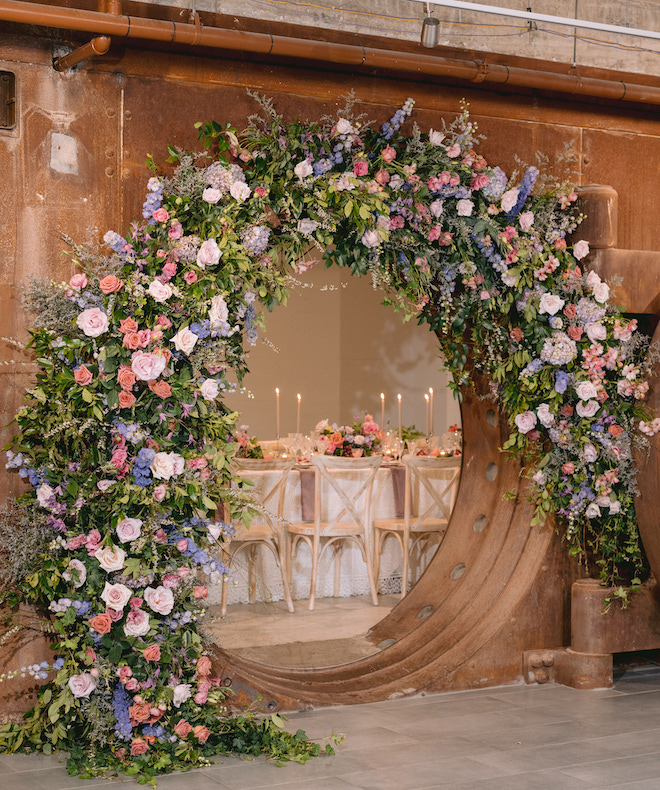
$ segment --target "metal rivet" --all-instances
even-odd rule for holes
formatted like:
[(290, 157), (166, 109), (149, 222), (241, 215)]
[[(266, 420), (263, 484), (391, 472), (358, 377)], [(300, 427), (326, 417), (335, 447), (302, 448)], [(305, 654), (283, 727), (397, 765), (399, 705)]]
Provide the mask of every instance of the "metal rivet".
[(497, 477), (498, 473), (498, 468), (496, 463), (490, 462), (486, 468), (485, 474), (487, 481), (494, 482)]
[(267, 705), (267, 709), (270, 711), (274, 711), (276, 710), (278, 706), (276, 702), (271, 700), (272, 701), (269, 701)]
[(228, 677), (225, 677), (222, 682), (223, 682), (223, 686), (227, 687), (231, 687), (231, 686), (233, 682), (232, 678)]
[(485, 528), (487, 524), (487, 518), (485, 514), (480, 514), (475, 520), (473, 524), (473, 532), (478, 533), (482, 532)]
[(111, 177), (113, 176), (115, 172), (114, 168), (110, 167), (105, 168), (105, 172), (106, 176)]
[(386, 648), (396, 643), (396, 639), (392, 638), (388, 638), (380, 642), (377, 646), (377, 648), (381, 650)]
[(430, 616), (434, 611), (434, 605), (428, 605), (420, 610), (417, 616), (417, 618), (421, 620), (426, 618)]
[(107, 149), (105, 152), (106, 157), (109, 158), (114, 158), (115, 156), (115, 151), (112, 149)]
[(130, 178), (131, 174), (131, 172), (129, 168), (123, 168), (122, 171), (122, 178), (125, 180)]
[(125, 110), (123, 116), (124, 114), (124, 118), (128, 120), (132, 118), (132, 114), (130, 110)]
[(450, 573), (450, 579), (455, 580), (459, 579), (464, 573), (466, 568), (465, 564), (459, 563), (454, 567)]

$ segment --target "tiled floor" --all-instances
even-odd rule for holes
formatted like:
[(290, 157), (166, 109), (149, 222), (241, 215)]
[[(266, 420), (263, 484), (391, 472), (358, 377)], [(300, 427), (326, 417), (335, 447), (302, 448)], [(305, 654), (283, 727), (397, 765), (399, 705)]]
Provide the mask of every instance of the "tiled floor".
[[(611, 690), (579, 691), (554, 685), (536, 686), (512, 686), (418, 697), (351, 707), (339, 707), (289, 715), (290, 727), (305, 729), (310, 737), (321, 739), (333, 732), (345, 734), (335, 756), (315, 759), (303, 766), (292, 764), (279, 767), (260, 758), (249, 762), (233, 757), (219, 757), (212, 767), (185, 774), (176, 774), (158, 778), (158, 790), (251, 790), (262, 787), (284, 790), (416, 790), (595, 790), (660, 790), (660, 669), (644, 666), (624, 673)], [(123, 781), (125, 786), (135, 786), (132, 779), (85, 781), (69, 777), (57, 757), (21, 755), (0, 757), (0, 790), (63, 790), (82, 787), (99, 788)]]

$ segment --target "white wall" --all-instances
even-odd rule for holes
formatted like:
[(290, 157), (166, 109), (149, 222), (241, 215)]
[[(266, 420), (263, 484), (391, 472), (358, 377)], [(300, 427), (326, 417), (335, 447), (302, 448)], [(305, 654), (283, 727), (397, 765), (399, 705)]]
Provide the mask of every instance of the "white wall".
[[(345, 269), (316, 267), (299, 278), (303, 284), (292, 293), (287, 306), (277, 308), (267, 316), (266, 344), (260, 339), (248, 358), (250, 373), (245, 377), (244, 385), (254, 397), (246, 394), (231, 396), (227, 404), (241, 412), (241, 423), (249, 425), (249, 433), (261, 439), (274, 438), (276, 433), (276, 387), (280, 388), (280, 431), (283, 436), (296, 430), (297, 393), (301, 394), (301, 431), (308, 433), (321, 418), (344, 424), (366, 411), (371, 412), (376, 422), (381, 423), (381, 391), (385, 394), (385, 418), (394, 428), (398, 425), (397, 394), (402, 394), (402, 421), (404, 425), (414, 424), (423, 431), (427, 428), (424, 395), (431, 386), (434, 390), (434, 433), (441, 434), (451, 424), (460, 422), (459, 408), (447, 386), (447, 374), (440, 372), (442, 366), (434, 336), (426, 326), (419, 326), (413, 321), (403, 324), (400, 314), (382, 305), (382, 294), (374, 290), (369, 279), (353, 277)], [(278, 354), (270, 344), (280, 349)]]

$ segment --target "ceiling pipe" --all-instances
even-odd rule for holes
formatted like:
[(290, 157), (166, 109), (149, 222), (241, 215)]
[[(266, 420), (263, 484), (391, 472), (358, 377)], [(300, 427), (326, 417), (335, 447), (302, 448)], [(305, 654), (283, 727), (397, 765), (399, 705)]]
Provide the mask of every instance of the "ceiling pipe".
[(192, 24), (82, 10), (14, 0), (0, 0), (0, 20), (24, 24), (88, 32), (118, 37), (139, 39), (254, 53), (273, 57), (305, 59), (327, 64), (342, 64), (358, 68), (404, 72), (422, 77), (429, 76), (447, 77), (474, 82), (530, 88), (573, 95), (581, 95), (611, 100), (660, 105), (660, 87), (611, 79), (587, 77), (576, 74), (560, 73), (439, 56), (435, 54), (398, 51), (280, 36), (269, 34), (201, 26), (198, 14)]
[[(104, 55), (109, 51), (111, 44), (111, 37), (102, 35), (94, 37), (91, 41), (84, 45), (63, 56), (53, 58), (53, 67), (56, 71), (61, 72), (67, 71), (90, 57)], [(99, 0), (98, 9), (101, 13), (109, 13), (116, 16), (121, 15), (121, 0)]]

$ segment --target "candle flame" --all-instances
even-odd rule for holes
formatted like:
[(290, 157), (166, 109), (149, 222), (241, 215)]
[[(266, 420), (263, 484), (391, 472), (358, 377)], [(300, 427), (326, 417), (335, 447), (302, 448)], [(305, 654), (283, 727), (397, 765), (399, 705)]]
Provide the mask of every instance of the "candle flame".
[(279, 388), (275, 388), (276, 395), (279, 395), (280, 391), (279, 392)]
[(302, 400), (301, 399), (301, 394), (299, 393), (298, 392), (297, 397), (298, 401)]
[(381, 393), (380, 396), (381, 400), (384, 400), (385, 396), (384, 393)]
[(400, 401), (402, 396), (401, 396), (400, 392), (397, 396), (398, 400)]

